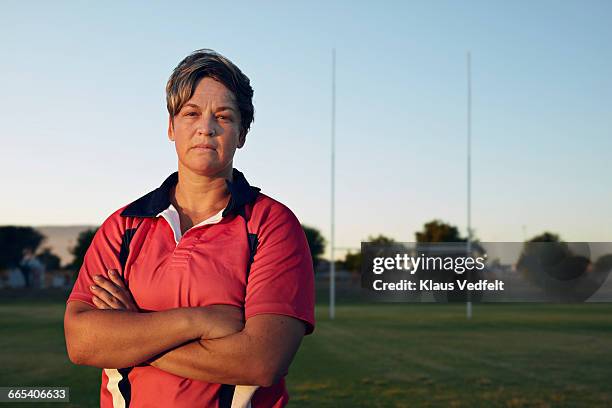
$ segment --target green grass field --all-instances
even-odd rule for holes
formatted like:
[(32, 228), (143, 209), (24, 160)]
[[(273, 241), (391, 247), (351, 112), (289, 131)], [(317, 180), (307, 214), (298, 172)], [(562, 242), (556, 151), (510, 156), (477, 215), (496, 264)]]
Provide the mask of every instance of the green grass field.
[[(463, 305), (369, 304), (354, 301), (338, 304), (336, 321), (328, 321), (325, 299), (322, 295), (317, 310), (318, 323), (315, 334), (305, 339), (287, 378), (293, 406), (316, 407), (541, 407), (612, 406), (612, 304), (550, 305), (507, 304), (503, 305), (475, 305), (473, 319), (466, 322)], [(100, 373), (99, 369), (73, 366), (66, 358), (62, 322), (64, 307), (62, 296), (57, 295), (40, 298), (0, 300), (0, 386), (70, 386), (72, 404), (56, 403), (36, 406), (96, 407), (98, 403)], [(0, 408), (11, 404), (0, 402)], [(20, 403), (18, 407), (35, 405)]]

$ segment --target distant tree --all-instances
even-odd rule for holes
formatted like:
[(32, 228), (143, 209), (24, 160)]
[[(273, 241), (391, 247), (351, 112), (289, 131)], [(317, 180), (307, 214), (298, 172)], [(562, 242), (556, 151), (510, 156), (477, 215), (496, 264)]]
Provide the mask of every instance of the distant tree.
[[(436, 219), (424, 224), (422, 231), (415, 233), (416, 243), (422, 243), (454, 242), (467, 242), (467, 238), (461, 236), (457, 227)], [(472, 237), (471, 246), (473, 253), (483, 255), (485, 251), (478, 239), (476, 237)]]
[(310, 250), (314, 268), (316, 268), (321, 258), (320, 258), (324, 251), (325, 245), (325, 240), (324, 238), (318, 229), (304, 225), (302, 227), (306, 236)]
[(532, 238), (527, 241), (528, 242), (562, 242), (558, 234), (556, 234), (548, 232), (545, 232)]
[(547, 276), (553, 277), (560, 280), (567, 280), (576, 277), (577, 274), (582, 274), (586, 268), (588, 261), (586, 258), (577, 260), (585, 265), (580, 265), (576, 266), (570, 263), (574, 263), (576, 258), (570, 249), (567, 243), (561, 240), (559, 235), (547, 231), (528, 240), (523, 244), (523, 248), (517, 264), (517, 268), (528, 280), (543, 286)]
[(345, 269), (350, 272), (356, 273), (361, 271), (362, 257), (362, 253), (358, 252), (354, 253), (349, 251), (345, 256), (345, 260), (341, 262), (341, 266)]
[[(361, 271), (362, 259), (362, 255), (361, 251), (354, 253), (350, 251), (346, 255), (344, 260), (340, 262), (340, 266), (349, 271), (356, 273)], [(367, 239), (367, 242), (378, 245), (389, 245), (397, 243), (394, 239), (381, 234), (380, 234), (376, 236), (369, 235)]]
[[(440, 248), (430, 247), (426, 243), (463, 243), (467, 246), (467, 238), (461, 236), (457, 227), (437, 219), (435, 219), (424, 224), (422, 231), (416, 232), (415, 236), (417, 243), (417, 253), (422, 253), (427, 256), (432, 250), (431, 254), (435, 256), (456, 258), (466, 256), (462, 245), (452, 245), (448, 247), (448, 253), (444, 245)], [(473, 282), (481, 278), (481, 271), (475, 270), (471, 270), (465, 275), (458, 275), (453, 271), (442, 268), (424, 272), (422, 269), (417, 272), (418, 279), (432, 279), (437, 282), (448, 283), (466, 279)], [(435, 299), (442, 302), (463, 301), (467, 300), (467, 292), (460, 290), (457, 284), (455, 284), (455, 289), (451, 291), (433, 293)], [(485, 252), (479, 241), (472, 236), (471, 245), (471, 255), (485, 256)], [(482, 296), (481, 292), (472, 291), (470, 295), (472, 301), (478, 301)]]
[(392, 244), (397, 242), (392, 238), (380, 234), (377, 236), (368, 236), (367, 241), (368, 242), (370, 242), (374, 244), (381, 244), (379, 245)]
[[(545, 264), (555, 264), (568, 257), (571, 256), (571, 252), (567, 244), (561, 240), (559, 235), (549, 232), (545, 232), (530, 239), (524, 243), (519, 263), (520, 265), (526, 259), (530, 257), (534, 257)], [(547, 243), (546, 245), (538, 244), (540, 243)]]
[(26, 253), (34, 253), (38, 248), (45, 238), (40, 232), (30, 227), (5, 226), (0, 228), (0, 269), (16, 267), (21, 263)]
[(49, 271), (59, 270), (61, 267), (61, 261), (60, 257), (53, 253), (49, 247), (46, 247), (36, 256), (40, 262), (44, 265), (46, 270)]
[(70, 269), (77, 271), (80, 269), (83, 263), (86, 252), (89, 247), (98, 228), (93, 228), (82, 231), (78, 236), (76, 244), (70, 251), (74, 257), (73, 261), (69, 266)]
[(438, 220), (433, 220), (423, 225), (423, 231), (416, 232), (416, 241), (425, 243), (430, 242), (466, 242), (467, 238), (462, 238), (459, 233), (458, 228), (442, 221)]
[(569, 244), (563, 241), (558, 234), (545, 232), (532, 238), (524, 243), (520, 257), (516, 264), (516, 269), (528, 280), (533, 284), (540, 287), (547, 298), (556, 302), (560, 301), (581, 302), (588, 299), (597, 292), (608, 278), (612, 265), (612, 254), (605, 254), (596, 259), (592, 257), (587, 244), (581, 244), (577, 243)]

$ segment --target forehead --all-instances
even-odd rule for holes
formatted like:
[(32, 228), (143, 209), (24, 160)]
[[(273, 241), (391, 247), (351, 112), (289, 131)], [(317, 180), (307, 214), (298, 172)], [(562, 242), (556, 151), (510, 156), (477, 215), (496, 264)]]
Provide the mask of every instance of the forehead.
[(236, 106), (236, 100), (234, 94), (222, 83), (210, 77), (205, 77), (198, 82), (192, 96), (187, 102), (199, 105), (206, 105), (210, 104), (215, 105), (221, 105), (219, 104), (228, 105), (234, 107)]

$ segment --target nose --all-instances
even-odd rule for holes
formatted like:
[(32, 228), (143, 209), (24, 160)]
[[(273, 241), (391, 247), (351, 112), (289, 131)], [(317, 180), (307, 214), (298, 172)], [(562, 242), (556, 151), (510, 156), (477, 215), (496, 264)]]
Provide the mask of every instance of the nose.
[(197, 132), (202, 135), (208, 136), (210, 137), (215, 136), (216, 132), (216, 124), (213, 115), (209, 114), (204, 114), (198, 124)]

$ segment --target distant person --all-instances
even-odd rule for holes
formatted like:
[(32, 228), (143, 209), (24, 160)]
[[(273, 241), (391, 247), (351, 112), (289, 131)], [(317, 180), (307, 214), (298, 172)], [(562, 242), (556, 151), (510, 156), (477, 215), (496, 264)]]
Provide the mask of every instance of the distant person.
[[(168, 138), (175, 144), (179, 171), (172, 174), (156, 189), (111, 214), (95, 235), (68, 301), (65, 317), (65, 334), (69, 356), (74, 363), (102, 367), (101, 407), (283, 407), (289, 401), (284, 378), (303, 337), (314, 330), (314, 278), (312, 261), (305, 235), (298, 220), (288, 208), (249, 185), (244, 175), (233, 167), (234, 151), (243, 147), (254, 115), (251, 82), (232, 62), (211, 50), (198, 50), (185, 58), (174, 70), (167, 84)], [(128, 171), (138, 168), (130, 163), (116, 163)], [(144, 145), (133, 157), (148, 154)]]
[(19, 265), (19, 268), (23, 275), (26, 287), (31, 288), (29, 287), (43, 288), (45, 287), (44, 283), (45, 279), (44, 277), (45, 273), (45, 266), (35, 255), (33, 251), (27, 250), (22, 260)]
[(25, 287), (28, 288), (30, 287), (31, 273), (32, 272), (29, 260), (32, 256), (32, 253), (28, 250), (26, 250), (24, 255), (23, 258), (19, 264), (19, 269), (23, 275), (23, 279), (25, 283)]

